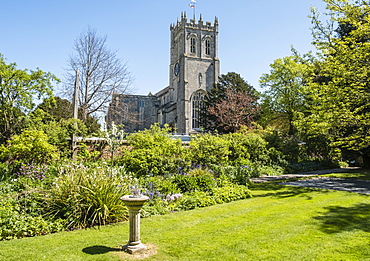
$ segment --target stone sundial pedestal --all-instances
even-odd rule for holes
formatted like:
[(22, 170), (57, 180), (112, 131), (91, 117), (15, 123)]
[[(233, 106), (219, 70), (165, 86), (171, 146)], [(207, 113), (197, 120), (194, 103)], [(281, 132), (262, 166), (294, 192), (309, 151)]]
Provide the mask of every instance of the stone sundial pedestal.
[(127, 207), (129, 211), (129, 219), (130, 229), (129, 240), (127, 244), (123, 246), (123, 250), (131, 254), (147, 249), (145, 245), (141, 243), (140, 236), (140, 211), (145, 202), (149, 199), (147, 196), (139, 195), (128, 195), (121, 197), (121, 199)]

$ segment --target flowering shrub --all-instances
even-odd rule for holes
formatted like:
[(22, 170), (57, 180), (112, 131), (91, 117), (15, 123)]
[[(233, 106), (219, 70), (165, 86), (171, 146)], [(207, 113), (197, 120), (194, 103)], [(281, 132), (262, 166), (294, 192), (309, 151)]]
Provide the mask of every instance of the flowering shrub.
[(182, 194), (178, 193), (179, 194), (175, 194), (171, 195), (172, 194), (167, 195), (166, 200), (167, 202), (171, 203), (179, 199), (183, 196)]
[(43, 164), (37, 165), (32, 162), (30, 163), (21, 163), (21, 164), (17, 173), (16, 173), (18, 177), (25, 177), (34, 180), (42, 180), (46, 179), (47, 175), (48, 168), (46, 164)]

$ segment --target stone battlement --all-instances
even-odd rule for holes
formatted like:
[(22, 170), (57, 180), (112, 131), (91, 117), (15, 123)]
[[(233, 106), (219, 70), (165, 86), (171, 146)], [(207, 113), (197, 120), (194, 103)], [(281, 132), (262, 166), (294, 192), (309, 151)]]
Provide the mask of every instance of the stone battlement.
[(190, 19), (189, 22), (186, 16), (186, 12), (182, 12), (181, 17), (181, 21), (177, 21), (177, 23), (175, 24), (171, 24), (170, 27), (171, 31), (174, 30), (179, 29), (184, 27), (189, 28), (197, 29), (215, 31), (213, 30), (218, 31), (218, 19), (216, 16), (213, 26), (211, 22), (203, 22), (201, 14), (199, 20), (197, 21), (194, 19)]

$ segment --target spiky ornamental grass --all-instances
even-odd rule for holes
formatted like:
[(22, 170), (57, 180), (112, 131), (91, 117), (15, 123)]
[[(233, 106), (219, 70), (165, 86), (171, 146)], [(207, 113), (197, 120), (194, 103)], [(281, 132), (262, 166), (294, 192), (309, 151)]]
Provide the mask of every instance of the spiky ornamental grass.
[(56, 178), (51, 189), (46, 194), (46, 208), (49, 215), (61, 218), (67, 220), (68, 227), (72, 229), (90, 227), (95, 225), (99, 226), (127, 219), (128, 213), (126, 208), (119, 198), (128, 193), (131, 177), (122, 172), (121, 168), (99, 167), (88, 167), (81, 165), (72, 165), (64, 168), (60, 176)]

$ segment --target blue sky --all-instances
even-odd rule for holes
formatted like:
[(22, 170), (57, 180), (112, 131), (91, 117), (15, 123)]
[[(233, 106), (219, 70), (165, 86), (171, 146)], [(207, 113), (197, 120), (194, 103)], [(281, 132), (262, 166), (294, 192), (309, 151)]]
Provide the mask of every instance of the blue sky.
[[(170, 34), (169, 28), (180, 16), (182, 11), (186, 11), (188, 19), (193, 16), (193, 10), (189, 6), (191, 0), (50, 0), (0, 0), (1, 7), (0, 22), (0, 52), (7, 59), (7, 63), (16, 62), (19, 69), (40, 69), (54, 74), (63, 80), (69, 56), (74, 53), (73, 45), (76, 38), (89, 27), (97, 30), (97, 35), (108, 35), (107, 47), (117, 51), (117, 56), (125, 61), (135, 80), (133, 84), (137, 94), (155, 93), (168, 85)], [(221, 62), (221, 73), (237, 72), (247, 81), (260, 91), (258, 81), (262, 73), (269, 73), (269, 66), (275, 59), (290, 55), (291, 44), (300, 52), (304, 53), (314, 49), (311, 44), (311, 23), (308, 17), (311, 5), (323, 13), (326, 9), (323, 0), (229, 0), (197, 0), (196, 10), (197, 20), (201, 12), (204, 21), (214, 22), (215, 15), (219, 20), (219, 58)], [(55, 88), (62, 88), (61, 84)]]

